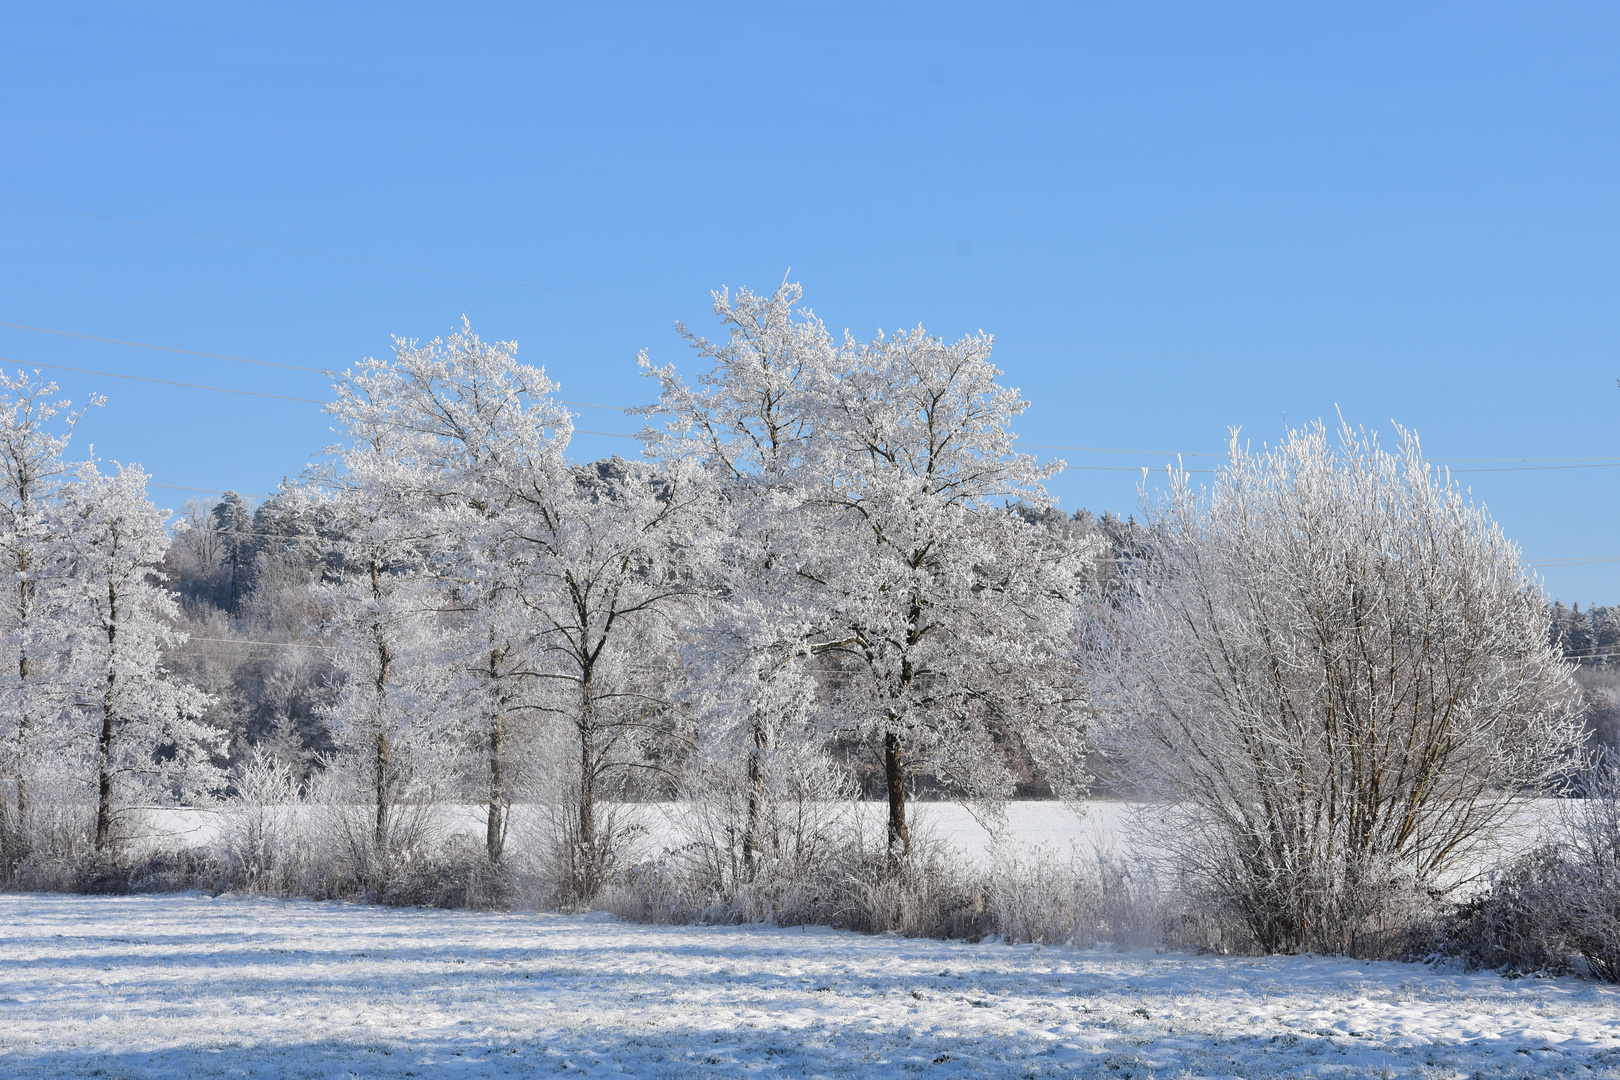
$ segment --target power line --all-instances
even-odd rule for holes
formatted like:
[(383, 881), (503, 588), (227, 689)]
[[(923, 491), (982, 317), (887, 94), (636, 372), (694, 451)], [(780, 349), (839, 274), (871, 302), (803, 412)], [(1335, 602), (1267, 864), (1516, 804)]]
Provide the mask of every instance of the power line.
[(1584, 457), (1499, 458), (1426, 458), (1431, 463), (1477, 462), (1610, 462), (1620, 459), (1620, 455), (1605, 455), (1607, 456)]
[(1527, 561), (1525, 565), (1529, 567), (1539, 568), (1620, 562), (1620, 556), (1601, 556), (1595, 557), (1556, 558)]
[(0, 356), (0, 363), (14, 363), (29, 367), (68, 371), (102, 377), (110, 377), (177, 387), (231, 393), (241, 395), (320, 405), (329, 404), (321, 400), (237, 389), (227, 388), (140, 376), (108, 372), (62, 365), (36, 362), (30, 363)]
[[(298, 371), (337, 377), (339, 373), (332, 369), (321, 369), (235, 356), (111, 338), (77, 332), (31, 326), (22, 324), (0, 321), (0, 326), (30, 331), (197, 357), (223, 360)], [(561, 399), (556, 399), (559, 404), (621, 412), (628, 411), (623, 408)], [(138, 378), (134, 376), (114, 376), (129, 378)]]
[(274, 497), (238, 491), (234, 489), (206, 489), (195, 487), (149, 482), (147, 486), (174, 490), (221, 495), (232, 493), (252, 498), (261, 499), (272, 498)]
[(530, 283), (485, 277), (336, 254), (192, 230), (0, 196), (0, 201), (100, 220), (260, 248), (429, 275), (561, 294), (689, 311), (703, 311), (707, 309), (690, 306), (545, 286)]
[[(1274, 361), (1228, 358), (1183, 354), (1171, 354), (1062, 345), (1052, 345), (1022, 342), (996, 341), (998, 347), (1070, 352), (1090, 355), (1279, 368), (1326, 370), (1372, 371), (1467, 376), (1525, 374), (1527, 369), (1474, 369), (1418, 368), (1409, 366), (1319, 363), (1300, 361)], [(1535, 369), (1532, 373), (1536, 375), (1608, 376), (1612, 373), (1588, 369)]]
[(1179, 457), (1226, 457), (1225, 454), (1198, 452), (1160, 451), (1147, 451), (1052, 444), (1028, 443), (1020, 441), (1017, 445), (1045, 449), (1053, 449), (1086, 452), (1145, 455), (1150, 456), (1165, 455)]
[(223, 360), (332, 376), (337, 374), (330, 370), (192, 350), (104, 337), (82, 333), (0, 321), (0, 326), (41, 333), (198, 357)]
[(1620, 467), (1620, 460), (1601, 463), (1558, 465), (1547, 465), (1454, 469), (1448, 470), (1457, 473), (1499, 472), (1520, 471), (1553, 471), (1557, 470), (1614, 467)]
[[(547, 286), (330, 253), (125, 218), (0, 195), (3, 202), (77, 216), (264, 249), (435, 276), (545, 292), (693, 312), (706, 312), (707, 308)], [(1377, 371), (1455, 375), (1510, 375), (1523, 373), (1525, 369), (1422, 369), (1409, 366), (1317, 363), (1298, 361), (1269, 361), (1141, 351), (1100, 349), (1093, 347), (998, 341), (1000, 347), (1070, 352), (1091, 355), (1253, 366), (1332, 370)], [(1537, 370), (1536, 375), (1559, 374), (1585, 376), (1611, 374), (1594, 370)], [(850, 329), (868, 330), (873, 328), (854, 327)]]

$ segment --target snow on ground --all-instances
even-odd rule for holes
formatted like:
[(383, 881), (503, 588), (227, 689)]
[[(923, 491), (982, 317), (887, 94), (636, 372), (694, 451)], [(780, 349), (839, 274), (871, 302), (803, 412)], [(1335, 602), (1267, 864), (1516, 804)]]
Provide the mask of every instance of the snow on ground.
[[(1125, 846), (1125, 823), (1137, 804), (1098, 801), (1086, 804), (1079, 815), (1065, 803), (1048, 800), (1009, 802), (1004, 807), (1006, 835), (1020, 846), (1047, 844), (1065, 852), (1074, 843), (1089, 852), (1094, 844), (1113, 852)], [(129, 815), (133, 841), (157, 847), (202, 847), (216, 840), (221, 828), (221, 811), (213, 809), (152, 807)], [(974, 858), (985, 858), (994, 840), (969, 807), (955, 802), (920, 802), (912, 804), (913, 827)], [(655, 854), (660, 846), (681, 845), (680, 819), (686, 808), (677, 803), (651, 803), (620, 806), (621, 815), (628, 814), (645, 832), (641, 847), (646, 854)], [(485, 830), (482, 807), (448, 804), (440, 809), (440, 831), (482, 838)], [(852, 805), (867, 830), (874, 835), (882, 834), (888, 811), (887, 802), (867, 801)], [(521, 805), (513, 808), (513, 828), (519, 835), (541, 821), (542, 809)], [(828, 814), (846, 813), (846, 805), (828, 806)]]
[(809, 929), (638, 926), (594, 916), (474, 913), (196, 896), (106, 898), (0, 894), (0, 1075), (8, 1077), (365, 1077), (644, 1076), (925, 1077), (1620, 1076), (1620, 989), (1567, 979), (1517, 980), (1410, 965), (1297, 957), (1256, 959), (938, 942)]
[[(1003, 837), (1017, 848), (1044, 845), (1062, 855), (1073, 848), (1088, 853), (1095, 848), (1127, 858), (1137, 853), (1133, 830), (1154, 833), (1151, 807), (1138, 803), (1099, 800), (1084, 803), (1079, 814), (1067, 804), (1053, 799), (1004, 803)], [(912, 803), (913, 830), (933, 838), (973, 860), (986, 861), (995, 839), (967, 805), (944, 801)], [(155, 847), (206, 846), (219, 835), (222, 814), (220, 810), (188, 808), (148, 808), (131, 817), (135, 842)], [(644, 829), (635, 854), (655, 857), (661, 848), (683, 844), (680, 820), (685, 808), (678, 803), (650, 803), (620, 806), (621, 815)], [(1511, 819), (1499, 838), (1493, 859), (1504, 859), (1533, 845), (1540, 832), (1568, 805), (1564, 800), (1529, 801)], [(482, 839), (485, 830), (482, 807), (448, 804), (440, 809), (439, 829), (444, 834), (460, 833)], [(828, 814), (841, 814), (853, 810), (870, 836), (880, 836), (886, 824), (887, 802), (867, 801), (848, 805), (829, 805)], [(528, 830), (541, 828), (541, 808), (520, 805), (513, 808), (514, 843), (521, 845)]]

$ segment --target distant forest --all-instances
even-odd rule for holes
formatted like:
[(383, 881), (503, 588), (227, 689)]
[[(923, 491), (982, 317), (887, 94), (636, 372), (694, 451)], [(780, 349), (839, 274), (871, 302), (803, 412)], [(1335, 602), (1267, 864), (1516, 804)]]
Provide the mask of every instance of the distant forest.
[(1567, 608), (1560, 600), (1552, 608), (1551, 639), (1562, 651), (1565, 658), (1584, 667), (1603, 668), (1620, 667), (1620, 606), (1591, 605), (1583, 612), (1579, 603)]

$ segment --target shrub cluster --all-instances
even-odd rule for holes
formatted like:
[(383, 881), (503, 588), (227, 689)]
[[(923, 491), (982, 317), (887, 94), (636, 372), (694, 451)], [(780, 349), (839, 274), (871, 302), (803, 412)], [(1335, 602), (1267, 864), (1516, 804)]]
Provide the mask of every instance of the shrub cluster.
[(1620, 769), (1612, 759), (1596, 772), (1588, 797), (1569, 801), (1547, 840), (1496, 873), (1488, 887), (1440, 925), (1439, 949), (1463, 957), (1471, 966), (1498, 969), (1511, 974), (1580, 974), (1620, 983)]

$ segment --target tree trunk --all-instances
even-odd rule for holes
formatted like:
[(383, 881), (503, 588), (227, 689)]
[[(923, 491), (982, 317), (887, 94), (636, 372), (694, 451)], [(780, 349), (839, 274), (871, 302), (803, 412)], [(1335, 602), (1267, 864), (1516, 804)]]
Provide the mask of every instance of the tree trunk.
[(504, 789), (504, 734), (501, 711), (495, 713), (489, 735), (490, 745), (490, 785), (486, 821), (486, 852), (491, 863), (498, 862), (502, 858), (506, 833), (508, 809)]
[(889, 810), (888, 827), (888, 846), (891, 857), (898, 858), (905, 855), (909, 849), (909, 828), (906, 816), (906, 784), (901, 739), (898, 733), (891, 731), (884, 734), (884, 772), (887, 790)]
[(112, 831), (112, 784), (111, 755), (114, 733), (114, 712), (111, 702), (111, 687), (109, 683), (108, 699), (103, 708), (103, 722), (98, 742), (98, 805), (96, 823), (95, 848), (98, 853), (107, 851), (113, 842)]
[(594, 721), (591, 680), (588, 670), (581, 683), (581, 713), (578, 728), (580, 736), (580, 775), (576, 872), (578, 899), (583, 901), (593, 898), (599, 885), (599, 857), (595, 810), (596, 764), (594, 750)]
[[(27, 766), (27, 748), (31, 725), (31, 719), (26, 710), (19, 716), (18, 729), (16, 795), (15, 844), (18, 855), (25, 845), (28, 813)], [(28, 692), (29, 660), (26, 651), (19, 655), (19, 672), (21, 689), (25, 699)]]
[(389, 740), (386, 733), (379, 732), (376, 737), (375, 770), (375, 841), (380, 855), (387, 836), (388, 808), (388, 775), (390, 752)]
[(751, 881), (755, 875), (762, 824), (766, 781), (763, 757), (769, 748), (769, 733), (764, 716), (756, 711), (752, 724), (753, 744), (748, 757), (748, 783), (746, 817), (742, 846), (743, 868), (745, 879)]
[(117, 656), (118, 594), (116, 586), (109, 581), (108, 598), (107, 636), (109, 647), (109, 665), (103, 703), (103, 722), (98, 742), (98, 803), (95, 844), (98, 853), (106, 852), (113, 844), (112, 823), (112, 751), (115, 728), (115, 707), (116, 669), (113, 663)]

